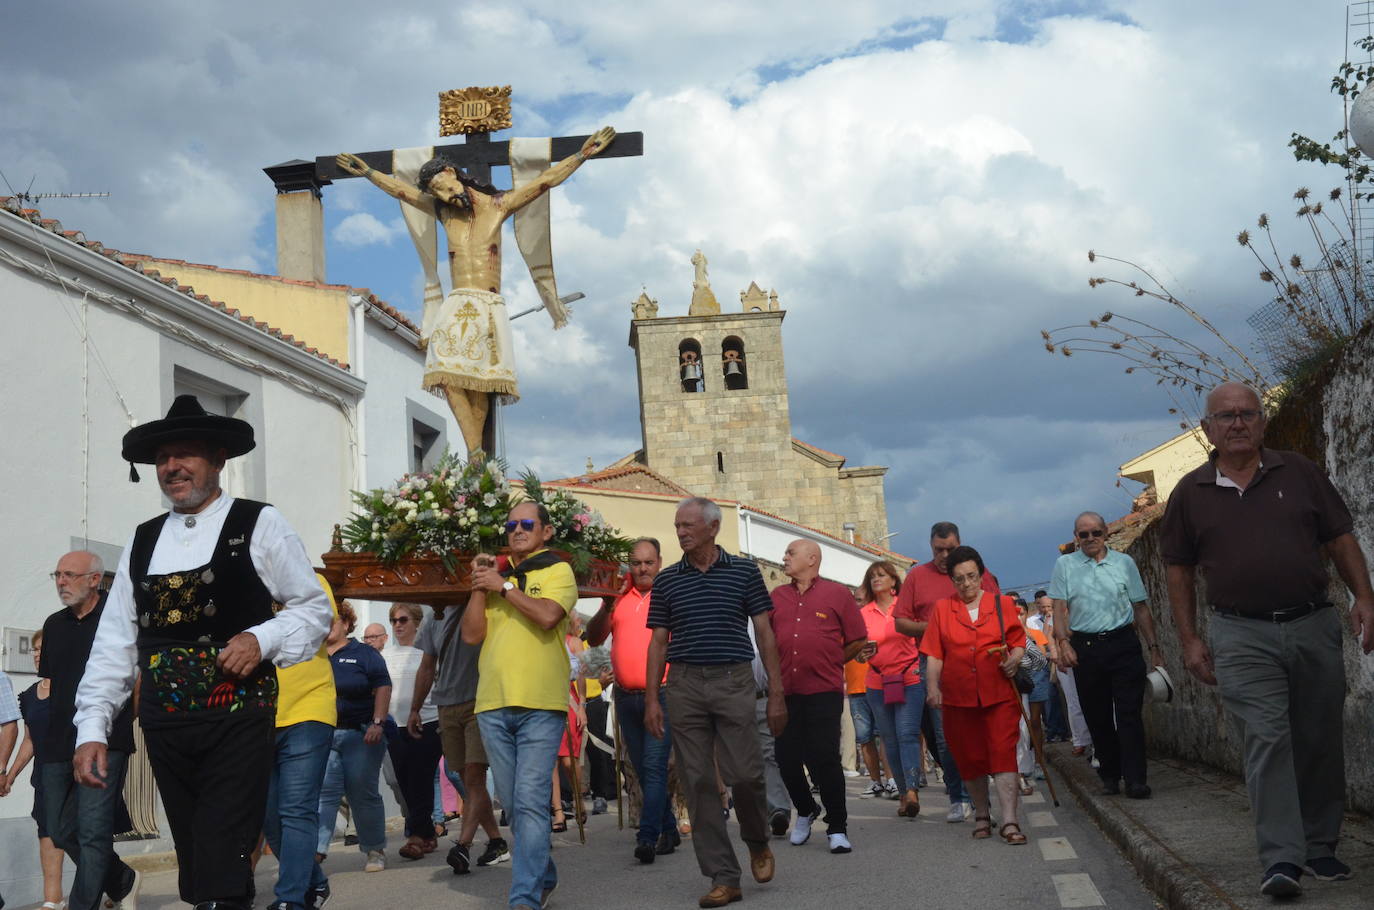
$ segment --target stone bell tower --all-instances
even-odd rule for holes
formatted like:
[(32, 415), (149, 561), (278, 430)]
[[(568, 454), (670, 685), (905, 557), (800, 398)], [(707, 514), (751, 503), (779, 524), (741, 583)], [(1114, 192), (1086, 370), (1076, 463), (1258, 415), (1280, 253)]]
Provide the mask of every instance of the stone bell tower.
[(691, 316), (659, 316), (657, 303), (644, 294), (633, 304), (629, 343), (636, 355), (645, 464), (700, 495), (762, 504), (775, 497), (777, 472), (793, 459), (788, 396), (781, 335), (783, 318), (776, 292), (766, 293), (754, 283), (740, 294), (740, 310), (729, 313), (703, 303), (716, 301), (706, 278), (705, 257), (698, 251), (693, 259), (697, 277), (693, 284)]

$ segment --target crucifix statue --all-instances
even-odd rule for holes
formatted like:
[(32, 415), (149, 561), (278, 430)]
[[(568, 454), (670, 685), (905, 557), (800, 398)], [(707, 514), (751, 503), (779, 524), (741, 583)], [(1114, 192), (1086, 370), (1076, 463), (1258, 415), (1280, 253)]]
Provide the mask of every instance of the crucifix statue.
[[(518, 399), (509, 321), (501, 293), (501, 230), (506, 219), (541, 199), (593, 156), (617, 157), (642, 154), (642, 133), (624, 134), (614, 150), (607, 150), (619, 137), (607, 126), (592, 135), (546, 139), (548, 154), (562, 159), (509, 190), (499, 190), (490, 184), (490, 167), (514, 162), (511, 142), (491, 142), (489, 132), (509, 126), (509, 87), (468, 89), (441, 94), (441, 123), (445, 134), (466, 133), (464, 144), (434, 147), (433, 157), (420, 167), (413, 183), (395, 176), (397, 152), (348, 153), (316, 159), (315, 176), (319, 184), (351, 176), (363, 176), (389, 195), (443, 223), (447, 239), (451, 289), (443, 300), (427, 300), (422, 339), (426, 352), (424, 387), (443, 392), (460, 426), (468, 450), (494, 450), (493, 398), (508, 404)], [(557, 327), (563, 325), (555, 294), (552, 299), (540, 289)]]

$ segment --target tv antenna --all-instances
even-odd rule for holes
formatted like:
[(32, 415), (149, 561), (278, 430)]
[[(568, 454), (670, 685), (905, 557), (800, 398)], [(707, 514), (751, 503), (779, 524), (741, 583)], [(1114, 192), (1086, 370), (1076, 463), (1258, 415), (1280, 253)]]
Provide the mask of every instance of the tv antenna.
[(45, 199), (72, 199), (103, 198), (111, 196), (110, 192), (66, 193), (31, 193), (35, 178), (32, 178), (25, 191), (15, 192), (4, 174), (0, 171), (0, 178), (9, 188), (13, 197), (23, 203), (33, 204)]

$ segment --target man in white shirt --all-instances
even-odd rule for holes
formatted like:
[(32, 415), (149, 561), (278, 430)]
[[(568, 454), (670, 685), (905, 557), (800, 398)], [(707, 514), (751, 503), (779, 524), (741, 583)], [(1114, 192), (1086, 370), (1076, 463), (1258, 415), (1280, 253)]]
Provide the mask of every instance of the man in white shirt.
[(77, 748), (73, 763), (76, 779), (85, 786), (106, 787), (106, 741), (114, 718), (141, 677), (139, 719), (176, 848), (181, 898), (201, 910), (238, 910), (250, 906), (250, 854), (262, 830), (275, 745), (276, 671), (313, 657), (328, 631), (333, 614), (300, 538), (273, 506), (227, 496), (218, 483), (226, 460), (254, 449), (253, 429), (244, 421), (207, 414), (193, 395), (176, 398), (166, 417), (135, 428), (124, 436), (122, 457), (132, 463), (156, 464), (158, 483), (173, 509), (139, 526), (124, 550), (76, 699)]

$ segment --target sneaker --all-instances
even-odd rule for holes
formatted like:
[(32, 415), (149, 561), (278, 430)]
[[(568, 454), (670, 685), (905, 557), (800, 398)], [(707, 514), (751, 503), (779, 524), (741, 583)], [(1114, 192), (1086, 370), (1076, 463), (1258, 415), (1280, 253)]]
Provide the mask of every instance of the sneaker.
[(926, 788), (928, 784), (927, 776), (923, 773), (918, 776), (918, 789), (922, 788)]
[(546, 910), (550, 903), (552, 895), (557, 887), (557, 881), (552, 885), (543, 889), (541, 893), (540, 904), (541, 910)]
[(1283, 898), (1296, 897), (1302, 893), (1300, 882), (1302, 871), (1298, 866), (1287, 863), (1275, 863), (1263, 874), (1260, 894)]
[(819, 815), (819, 809), (815, 809), (811, 814), (803, 814), (799, 813), (794, 823), (789, 839), (791, 844), (799, 846), (804, 844), (810, 839), (812, 824)]
[(661, 833), (654, 847), (656, 855), (668, 855), (673, 853), (682, 841), (682, 836), (675, 828), (671, 828)]
[(960, 823), (968, 819), (973, 813), (973, 808), (971, 802), (967, 801), (959, 801), (952, 804), (947, 815), (947, 822), (952, 823)]
[(885, 794), (885, 787), (880, 783), (876, 781), (872, 781), (859, 795), (860, 798), (873, 798)]
[(846, 778), (856, 778), (860, 776), (860, 772), (857, 770), (844, 770), (842, 775)]
[(593, 802), (592, 815), (599, 815), (607, 813), (608, 809), (607, 801), (601, 797), (594, 797)]
[(373, 850), (368, 852), (366, 862), (364, 868), (364, 872), (370, 873), (383, 871), (386, 867), (386, 862), (384, 852), (380, 850)]
[(502, 863), (511, 860), (510, 849), (505, 839), (497, 837), (489, 840), (484, 851), (478, 859), (476, 864), (481, 867)]
[(141, 886), (141, 871), (134, 869), (131, 883), (127, 892), (120, 900), (111, 902), (112, 910), (137, 910), (138, 893)]
[(455, 875), (469, 874), (471, 865), (470, 858), (470, 846), (460, 843), (455, 843), (448, 853), (446, 859), (447, 864), (451, 867)]
[(644, 843), (638, 843), (634, 850), (634, 857), (642, 864), (651, 864), (655, 861), (656, 855), (656, 849), (654, 844)]
[(1343, 881), (1352, 878), (1352, 872), (1349, 866), (1334, 857), (1320, 857), (1322, 858), (1309, 859), (1303, 871), (1320, 881)]
[(321, 885), (308, 890), (305, 895), (306, 901), (305, 906), (307, 910), (321, 910), (330, 899), (331, 893), (328, 881)]
[(771, 831), (774, 836), (782, 836), (786, 834), (790, 821), (790, 813), (784, 809), (777, 809), (772, 812), (770, 816), (770, 825)]
[(887, 798), (895, 800), (899, 798), (900, 794), (894, 779), (889, 778), (884, 786), (884, 792)]
[(852, 852), (852, 847), (845, 833), (827, 834), (829, 849), (832, 854), (846, 854)]

